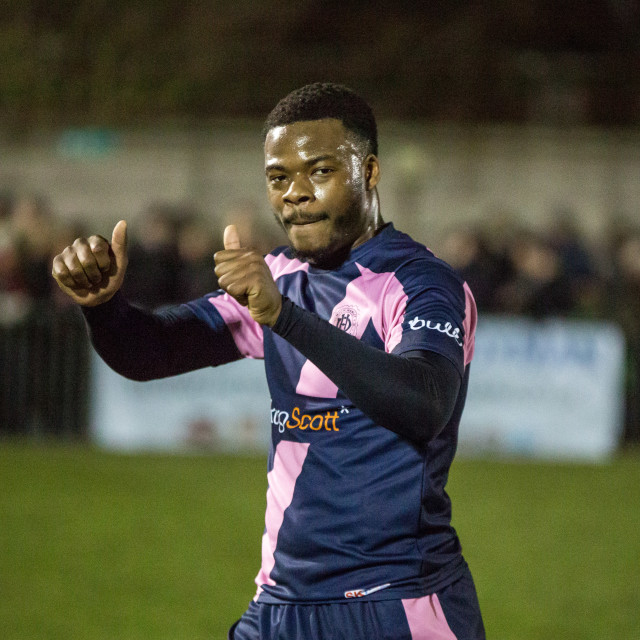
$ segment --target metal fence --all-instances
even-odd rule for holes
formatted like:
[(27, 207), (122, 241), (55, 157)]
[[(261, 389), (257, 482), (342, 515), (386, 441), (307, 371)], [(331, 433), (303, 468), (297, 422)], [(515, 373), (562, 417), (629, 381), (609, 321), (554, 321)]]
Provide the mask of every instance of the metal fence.
[(48, 304), (41, 306), (37, 305), (27, 316), (10, 324), (0, 325), (0, 436), (53, 437), (72, 440), (84, 439), (87, 432), (88, 396), (90, 370), (89, 361), (89, 343), (81, 314), (74, 308), (58, 309)]

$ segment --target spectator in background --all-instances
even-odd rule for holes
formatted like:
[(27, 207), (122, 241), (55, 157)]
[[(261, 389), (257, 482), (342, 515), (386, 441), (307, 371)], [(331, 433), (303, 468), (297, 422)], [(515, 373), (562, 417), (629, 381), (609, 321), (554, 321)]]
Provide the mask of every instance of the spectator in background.
[(52, 289), (50, 282), (50, 264), (52, 253), (52, 241), (54, 226), (54, 219), (49, 204), (41, 197), (31, 195), (20, 198), (15, 202), (11, 216), (12, 226), (20, 263), (20, 268), (25, 294), (33, 300), (41, 301), (46, 300), (50, 297)]
[(173, 205), (157, 202), (150, 205), (144, 210), (136, 226), (145, 233), (133, 237), (130, 250), (131, 266), (125, 286), (126, 295), (134, 302), (148, 308), (154, 308), (178, 302), (180, 298), (177, 267), (179, 260), (177, 237), (180, 220), (180, 210)]
[[(514, 269), (511, 258), (511, 251), (519, 233), (521, 216), (517, 212), (500, 205), (493, 205), (483, 213), (482, 217), (486, 220), (482, 228), (482, 238), (496, 269), (495, 293), (508, 281), (512, 278)], [(499, 311), (494, 294), (493, 303), (494, 311)]]
[(608, 316), (621, 327), (625, 335), (627, 346), (626, 395), (625, 431), (624, 438), (626, 442), (640, 440), (640, 229), (634, 229), (618, 237), (613, 249), (612, 259), (613, 269), (611, 280), (607, 288), (606, 307)]
[(13, 198), (8, 194), (3, 194), (0, 198), (0, 324), (12, 324), (23, 316), (28, 309), (28, 299), (24, 291), (22, 272), (11, 217), (13, 206)]
[(495, 300), (496, 292), (504, 278), (504, 262), (491, 253), (483, 236), (478, 230), (456, 229), (446, 236), (442, 249), (439, 255), (455, 269), (469, 285), (474, 294), (477, 305), (479, 311), (489, 312), (495, 310)]
[(546, 235), (559, 258), (562, 271), (571, 289), (570, 296), (579, 314), (588, 317), (598, 316), (601, 303), (602, 280), (597, 270), (593, 256), (581, 234), (576, 218), (575, 212), (566, 206), (560, 206), (553, 213), (553, 222)]
[(561, 258), (556, 250), (545, 237), (532, 231), (523, 230), (516, 237), (511, 246), (509, 255), (513, 270), (513, 277), (498, 290), (496, 300), (498, 310), (511, 314), (523, 314), (538, 318), (550, 316), (566, 315), (574, 310), (575, 306), (571, 284), (563, 270)]
[(22, 196), (16, 199), (6, 195), (0, 199), (0, 320), (8, 325), (18, 322), (29, 314), (36, 304), (40, 304), (49, 300), (52, 290), (50, 283), (51, 240), (53, 224), (53, 218), (49, 208), (44, 199), (34, 196)]
[(178, 255), (179, 259), (178, 274), (178, 290), (181, 301), (186, 301), (214, 291), (218, 288), (217, 278), (214, 269), (213, 255), (219, 248), (219, 243), (210, 225), (197, 218), (192, 218), (183, 224), (179, 231), (178, 244)]
[(562, 268), (567, 277), (573, 280), (577, 280), (589, 278), (594, 274), (593, 260), (578, 227), (574, 211), (564, 205), (554, 210), (552, 218), (553, 222), (546, 235), (549, 237), (551, 246), (555, 249), (560, 259)]

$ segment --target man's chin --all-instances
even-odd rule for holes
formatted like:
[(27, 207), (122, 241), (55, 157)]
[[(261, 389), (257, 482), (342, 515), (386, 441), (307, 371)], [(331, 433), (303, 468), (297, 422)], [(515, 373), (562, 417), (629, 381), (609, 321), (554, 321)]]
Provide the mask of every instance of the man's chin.
[(317, 249), (311, 249), (297, 248), (292, 244), (290, 244), (294, 257), (302, 261), (309, 263), (311, 266), (322, 269), (334, 269), (344, 263), (350, 252), (350, 247), (328, 247)]

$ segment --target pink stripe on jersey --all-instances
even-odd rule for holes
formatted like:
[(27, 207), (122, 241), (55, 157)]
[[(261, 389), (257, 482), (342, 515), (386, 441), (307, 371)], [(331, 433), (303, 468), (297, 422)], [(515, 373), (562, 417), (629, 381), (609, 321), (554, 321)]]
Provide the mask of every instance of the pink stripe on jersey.
[(403, 599), (402, 602), (407, 620), (410, 630), (412, 640), (457, 640), (455, 635), (451, 630), (447, 622), (438, 598), (435, 594), (419, 598), (409, 599)]
[(262, 591), (262, 584), (275, 585), (275, 581), (269, 576), (275, 564), (274, 553), (276, 548), (278, 535), (284, 519), (284, 512), (292, 502), (296, 481), (301, 471), (308, 452), (309, 443), (303, 443), (283, 440), (277, 446), (274, 458), (273, 468), (268, 474), (267, 506), (265, 520), (266, 530), (262, 539), (262, 566), (255, 579), (258, 588), (254, 601)]
[(385, 352), (390, 353), (400, 341), (402, 337), (402, 326), (408, 298), (401, 283), (395, 276), (394, 272), (376, 274), (358, 265), (363, 277), (369, 284), (369, 290), (373, 289), (372, 298), (384, 300), (383, 306), (376, 306), (372, 319), (375, 328), (378, 334), (383, 340), (385, 344)]
[(269, 267), (274, 279), (299, 271), (308, 272), (309, 264), (296, 259), (289, 258), (284, 254), (282, 253), (276, 256), (269, 254), (265, 257), (265, 261)]
[(465, 318), (463, 323), (464, 335), (464, 366), (468, 365), (471, 361), (474, 353), (475, 345), (475, 333), (477, 322), (477, 311), (475, 301), (469, 287), (465, 281), (464, 285), (465, 297)]
[(296, 393), (312, 397), (323, 398), (334, 398), (337, 396), (338, 388), (317, 366), (307, 359), (302, 367), (299, 380), (296, 389)]
[(254, 321), (247, 308), (241, 305), (234, 299), (226, 293), (220, 296), (209, 298), (209, 302), (217, 309), (230, 331), (238, 349), (243, 356), (251, 358), (264, 358), (263, 333), (261, 325)]
[[(386, 351), (390, 352), (402, 338), (402, 323), (407, 297), (400, 283), (392, 272), (376, 273), (356, 263), (361, 275), (353, 280), (347, 285), (344, 298), (333, 307), (330, 322), (360, 339), (371, 319), (377, 333), (384, 342)], [(296, 392), (310, 397), (335, 398), (338, 390), (336, 385), (311, 362), (307, 360), (302, 368)], [(381, 299), (385, 301), (381, 307), (375, 302)]]

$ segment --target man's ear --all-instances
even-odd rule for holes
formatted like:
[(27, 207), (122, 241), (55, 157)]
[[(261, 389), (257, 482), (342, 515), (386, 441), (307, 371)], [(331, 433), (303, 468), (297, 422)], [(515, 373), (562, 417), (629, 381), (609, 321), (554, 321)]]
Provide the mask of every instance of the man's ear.
[(380, 167), (377, 155), (369, 154), (365, 160), (364, 167), (365, 165), (365, 183), (367, 190), (371, 190), (376, 187), (380, 179)]

